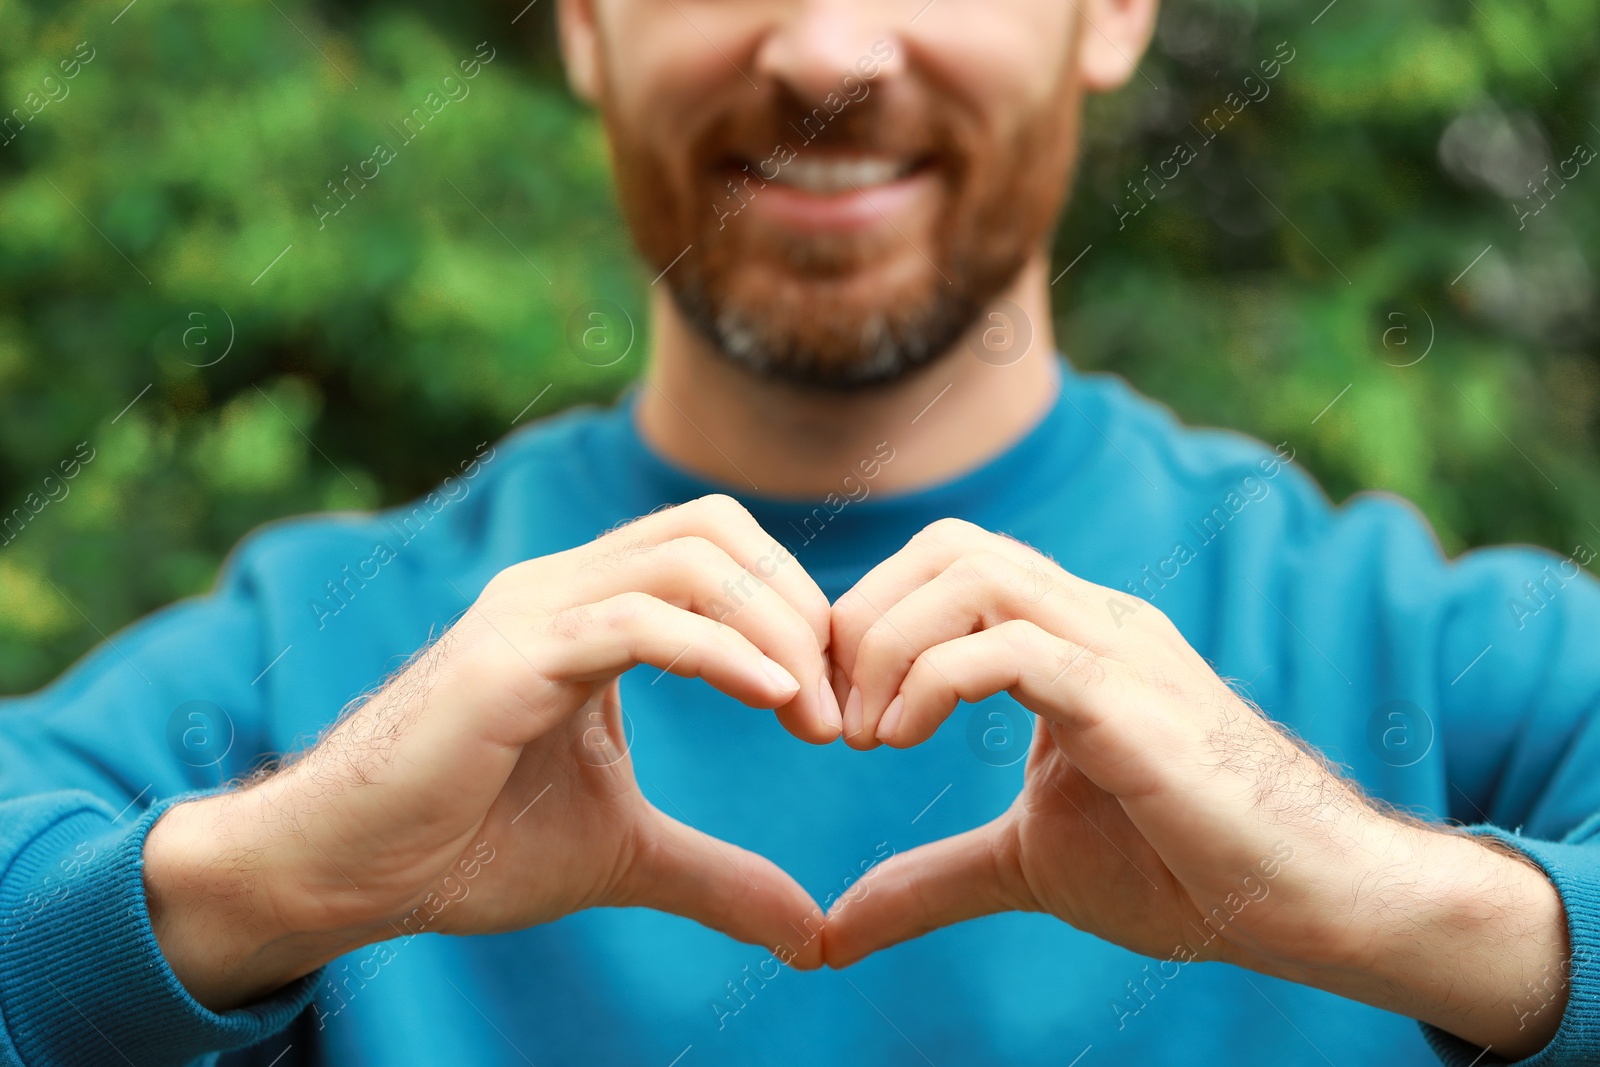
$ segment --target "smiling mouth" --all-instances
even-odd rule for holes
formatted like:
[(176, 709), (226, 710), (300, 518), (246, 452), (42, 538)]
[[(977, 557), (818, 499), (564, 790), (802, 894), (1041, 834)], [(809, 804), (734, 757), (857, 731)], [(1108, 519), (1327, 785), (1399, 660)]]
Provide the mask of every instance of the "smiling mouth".
[(817, 197), (832, 197), (854, 192), (858, 193), (900, 182), (926, 169), (932, 163), (928, 158), (912, 159), (862, 155), (848, 156), (802, 153), (777, 168), (777, 175), (767, 178), (771, 165), (761, 168), (755, 163), (741, 160), (732, 167), (741, 175), (756, 174), (769, 184), (784, 187)]

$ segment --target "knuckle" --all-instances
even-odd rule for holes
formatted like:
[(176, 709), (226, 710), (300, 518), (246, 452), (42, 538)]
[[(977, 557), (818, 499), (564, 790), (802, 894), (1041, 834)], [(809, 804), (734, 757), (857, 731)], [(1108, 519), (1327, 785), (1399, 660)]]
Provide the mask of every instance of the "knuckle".
[(1168, 614), (1151, 602), (1137, 597), (1132, 597), (1133, 604), (1137, 607), (1138, 614), (1136, 619), (1130, 620), (1146, 631), (1175, 643), (1180, 647), (1187, 648), (1189, 644), (1178, 625)]
[(912, 662), (901, 685), (901, 692), (914, 691), (940, 700), (953, 701), (959, 697), (958, 687), (952, 679), (962, 673), (958, 653), (948, 643), (925, 650)]
[(946, 517), (934, 521), (923, 528), (914, 539), (919, 539), (936, 544), (957, 545), (969, 542), (975, 534), (983, 532), (981, 528), (966, 520), (953, 517)]
[(755, 648), (754, 644), (737, 628), (719, 619), (704, 618), (704, 623), (691, 619), (691, 629), (681, 631), (680, 636), (685, 640), (692, 640), (697, 643), (704, 640), (728, 652), (745, 652)]
[(503, 600), (512, 601), (524, 595), (528, 589), (538, 587), (536, 579), (540, 572), (541, 559), (532, 559), (513, 564), (499, 571), (485, 584), (477, 599), (479, 604), (489, 604)]
[(1045, 634), (1033, 623), (1023, 620), (1011, 620), (994, 627), (992, 631), (1005, 645), (1008, 652), (1023, 662), (1045, 660), (1049, 651), (1045, 647)]
[(515, 584), (520, 576), (529, 565), (530, 560), (514, 564), (501, 570), (489, 579), (480, 593), (479, 599), (485, 599), (503, 592), (507, 586)]
[(721, 524), (754, 523), (754, 519), (746, 508), (737, 499), (725, 493), (713, 493), (696, 499), (685, 506), (690, 507), (710, 521)]
[(645, 621), (655, 614), (661, 604), (656, 598), (640, 591), (628, 591), (608, 599), (604, 604), (599, 622), (609, 630), (625, 630)]
[(726, 560), (725, 553), (713, 542), (707, 538), (699, 535), (686, 535), (667, 542), (662, 548), (677, 561), (694, 568), (705, 568), (717, 566)]
[(856, 651), (856, 663), (858, 667), (863, 661), (878, 662), (899, 656), (903, 653), (905, 642), (884, 619), (880, 618), (863, 633)]
[(763, 655), (760, 649), (739, 632), (729, 627), (719, 625), (711, 634), (709, 640), (709, 650), (714, 650), (716, 656), (723, 660), (734, 662), (757, 658)]
[(968, 577), (984, 585), (997, 585), (1003, 582), (1013, 582), (1017, 580), (1017, 566), (999, 554), (984, 548), (965, 554), (958, 562), (957, 567)]
[(1149, 602), (1131, 594), (1125, 594), (1112, 591), (1106, 596), (1104, 606), (1107, 615), (1117, 631), (1135, 627), (1139, 618), (1156, 609)]

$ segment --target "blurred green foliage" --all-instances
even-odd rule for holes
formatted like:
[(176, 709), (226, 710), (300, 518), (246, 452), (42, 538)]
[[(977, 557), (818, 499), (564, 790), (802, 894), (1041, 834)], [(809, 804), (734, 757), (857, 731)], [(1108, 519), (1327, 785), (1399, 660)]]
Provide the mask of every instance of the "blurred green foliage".
[[(228, 549), (255, 524), (305, 510), (379, 507), (424, 491), (487, 438), (570, 403), (608, 399), (640, 369), (638, 355), (601, 370), (575, 357), (565, 338), (573, 314), (590, 300), (614, 301), (642, 327), (646, 283), (613, 205), (601, 127), (566, 91), (554, 54), (550, 3), (134, 0), (10, 0), (0, 5), (0, 108), (14, 117), (0, 144), (0, 513), (28, 516), (0, 545), (0, 693), (39, 686), (101, 637), (167, 601), (207, 589)], [(1338, 499), (1362, 488), (1394, 489), (1421, 505), (1450, 551), (1501, 540), (1600, 545), (1600, 473), (1594, 436), (1600, 399), (1594, 266), (1600, 226), (1600, 163), (1546, 187), (1547, 207), (1519, 228), (1529, 190), (1581, 143), (1600, 146), (1600, 23), (1586, 0), (1390, 5), (1191, 0), (1167, 5), (1154, 49), (1128, 90), (1092, 103), (1078, 186), (1057, 247), (1057, 323), (1062, 346), (1079, 366), (1114, 369), (1194, 422), (1226, 425), (1291, 445)], [(463, 98), (428, 102), (483, 42), (490, 55)], [(328, 186), (360, 168), (381, 141), (395, 150), (370, 181), (350, 183), (337, 216)], [(1150, 183), (1138, 215), (1130, 193), (1186, 139), (1194, 154), (1170, 181)], [(427, 121), (409, 142), (395, 130), (418, 107)], [(1293, 53), (1268, 82), (1260, 62)]]

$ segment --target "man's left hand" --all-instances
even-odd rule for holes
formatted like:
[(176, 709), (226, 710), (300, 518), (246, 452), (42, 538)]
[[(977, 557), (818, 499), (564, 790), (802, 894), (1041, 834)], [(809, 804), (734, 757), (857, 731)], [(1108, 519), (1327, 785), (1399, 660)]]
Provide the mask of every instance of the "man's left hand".
[[(1220, 960), (1317, 987), (1429, 1022), (1513, 1060), (1547, 1045), (1563, 1014), (1567, 927), (1559, 895), (1538, 867), (1492, 842), (1379, 810), (1357, 787), (1234, 692), (1158, 609), (1143, 600), (1083, 581), (1023, 544), (955, 519), (931, 525), (864, 578), (833, 606), (831, 655), (852, 688), (845, 706), (844, 737), (855, 748), (909, 747), (927, 740), (958, 705), (1007, 691), (1040, 720), (1018, 798), (1002, 816), (983, 827), (895, 856), (869, 875), (870, 889), (836, 903), (824, 933), (825, 958), (836, 967), (951, 923), (1007, 910), (1042, 911), (1137, 953), (1172, 960)], [(1557, 989), (1555, 1002), (1524, 1004), (1526, 989)]]

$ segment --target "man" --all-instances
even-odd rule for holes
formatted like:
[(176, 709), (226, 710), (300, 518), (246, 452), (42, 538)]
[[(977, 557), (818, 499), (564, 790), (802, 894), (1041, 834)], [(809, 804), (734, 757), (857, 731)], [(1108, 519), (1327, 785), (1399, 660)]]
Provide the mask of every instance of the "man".
[(1588, 840), (1600, 799), (1599, 589), (1570, 558), (1496, 549), (1448, 564), (1413, 511), (1375, 498), (1336, 511), (1278, 447), (1187, 429), (1116, 381), (1080, 376), (1051, 352), (1046, 245), (1070, 183), (1083, 95), (1120, 86), (1151, 36), (1156, 0), (934, 2), (561, 0), (562, 42), (573, 86), (604, 115), (624, 207), (657, 286), (650, 374), (615, 410), (577, 410), (483, 450), (424, 502), (388, 515), (283, 523), (250, 539), (210, 597), (179, 605), (112, 639), (51, 688), (11, 705), (0, 724), (7, 797), (0, 826), (0, 1007), (9, 1058), (26, 1063), (178, 1064), (229, 1049), (228, 1063), (714, 1064), (1200, 1062), (1575, 1064), (1600, 1061), (1600, 852)]

